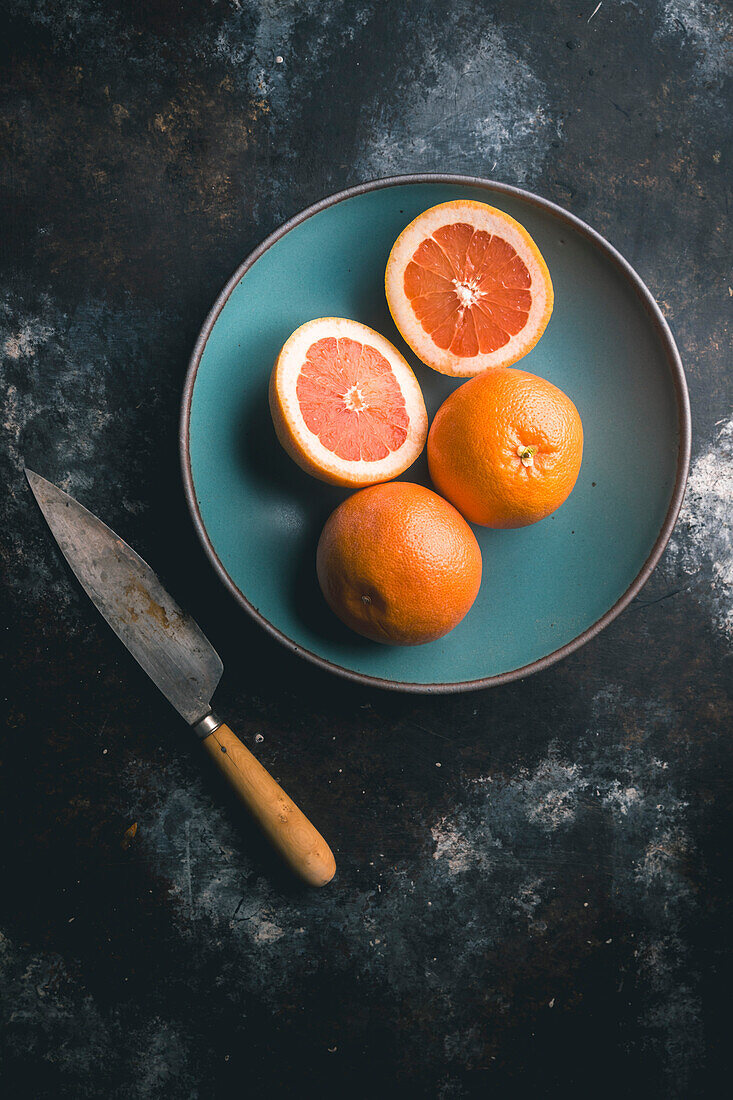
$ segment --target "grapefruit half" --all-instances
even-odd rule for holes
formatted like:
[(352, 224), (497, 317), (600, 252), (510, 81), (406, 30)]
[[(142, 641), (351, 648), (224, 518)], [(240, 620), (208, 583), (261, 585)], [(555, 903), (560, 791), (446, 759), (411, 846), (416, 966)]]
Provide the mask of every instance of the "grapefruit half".
[(534, 347), (548, 323), (553, 308), (553, 287), (546, 264), (533, 239), (517, 221), (498, 209), (476, 201), (458, 200), (435, 206), (422, 213), (406, 227), (392, 248), (386, 269), (385, 286), (388, 305), (400, 333), (416, 355), (429, 366), (442, 373), (455, 376), (473, 376), (490, 367), (506, 367), (518, 361)]
[(427, 433), (427, 415), (421, 389), (408, 363), (388, 340), (364, 324), (343, 318), (320, 318), (303, 324), (290, 336), (278, 355), (270, 378), (269, 401), (275, 429), (282, 446), (302, 469), (323, 481), (340, 486), (357, 487), (391, 480), (410, 466), (424, 449)]

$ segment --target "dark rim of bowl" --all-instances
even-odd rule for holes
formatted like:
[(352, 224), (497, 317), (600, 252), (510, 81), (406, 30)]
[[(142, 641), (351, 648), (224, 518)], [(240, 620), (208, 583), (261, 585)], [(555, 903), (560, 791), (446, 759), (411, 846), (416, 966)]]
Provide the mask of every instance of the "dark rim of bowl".
[[(204, 323), (191, 355), (183, 392), (179, 441), (185, 495), (196, 531), (205, 551), (222, 582), (237, 601), (261, 626), (289, 650), (318, 666), (363, 685), (404, 692), (425, 694), (460, 692), (505, 684), (547, 668), (584, 645), (614, 620), (639, 592), (653, 571), (673, 531), (684, 496), (691, 451), (691, 421), (688, 391), (681, 359), (669, 327), (654, 297), (637, 273), (612, 245), (583, 221), (552, 202), (517, 187), (477, 177), (449, 174), (416, 174), (389, 177), (366, 182), (335, 193), (310, 206), (286, 222), (259, 245), (236, 270), (216, 300)], [(201, 516), (194, 488), (189, 449), (189, 432), (192, 397), (198, 369), (211, 330), (234, 289), (244, 275), (269, 248), (292, 229), (319, 212), (340, 202), (371, 191), (393, 186), (436, 183), (481, 188), (491, 192), (514, 196), (553, 215), (571, 226), (608, 256), (633, 285), (656, 328), (667, 355), (678, 405), (679, 445), (675, 485), (665, 518), (652, 550), (642, 568), (626, 591), (602, 617), (571, 641), (551, 653), (524, 666), (497, 675), (466, 681), (427, 683), (402, 682), (371, 676), (345, 668), (318, 655), (292, 641), (259, 612), (233, 582), (212, 545)]]

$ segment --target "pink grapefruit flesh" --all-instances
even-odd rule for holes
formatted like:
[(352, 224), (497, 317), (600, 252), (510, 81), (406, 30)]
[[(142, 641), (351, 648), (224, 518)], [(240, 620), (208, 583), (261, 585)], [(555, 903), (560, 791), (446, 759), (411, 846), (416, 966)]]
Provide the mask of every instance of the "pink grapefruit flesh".
[(387, 300), (397, 327), (412, 350), (428, 365), (443, 373), (458, 376), (472, 376), (490, 367), (508, 366), (528, 353), (543, 333), (553, 308), (553, 288), (545, 262), (527, 231), (511, 217), (485, 204), (467, 200), (447, 203), (426, 210), (403, 231), (390, 253), (385, 279)]
[(384, 337), (358, 322), (340, 318), (322, 318), (304, 324), (291, 335), (278, 356), (270, 381), (270, 406), (278, 438), (289, 454), (303, 469), (322, 480), (343, 486), (361, 486), (391, 480), (411, 465), (423, 449), (427, 433), (427, 418), (422, 394), (414, 374), (402, 356)]

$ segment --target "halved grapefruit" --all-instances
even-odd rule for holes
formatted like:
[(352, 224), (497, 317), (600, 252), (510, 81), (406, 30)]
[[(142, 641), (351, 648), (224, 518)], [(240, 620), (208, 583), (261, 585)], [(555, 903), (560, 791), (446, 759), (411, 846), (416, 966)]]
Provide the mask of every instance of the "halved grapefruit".
[(538, 341), (548, 322), (553, 308), (553, 288), (547, 266), (534, 241), (518, 222), (498, 209), (476, 201), (458, 200), (431, 207), (410, 223), (393, 246), (386, 269), (385, 286), (388, 305), (400, 333), (417, 356), (436, 371), (453, 376), (473, 376), (490, 367), (507, 367), (526, 355)]
[(390, 480), (408, 468), (424, 449), (427, 433), (427, 415), (421, 389), (408, 363), (388, 340), (364, 324), (341, 318), (321, 318), (305, 323), (290, 336), (278, 355), (270, 380), (269, 399), (274, 425), (281, 444), (299, 466), (320, 480), (342, 486), (364, 486)]

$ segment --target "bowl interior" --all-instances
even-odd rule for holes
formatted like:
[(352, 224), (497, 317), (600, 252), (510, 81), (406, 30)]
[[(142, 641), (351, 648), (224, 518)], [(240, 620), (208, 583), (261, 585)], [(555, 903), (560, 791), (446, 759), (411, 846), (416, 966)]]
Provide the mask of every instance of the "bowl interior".
[[(344, 670), (403, 684), (452, 684), (497, 676), (528, 665), (570, 643), (599, 620), (627, 590), (645, 564), (666, 517), (675, 484), (679, 449), (678, 404), (668, 353), (654, 319), (628, 276), (602, 247), (555, 213), (518, 196), (460, 184), (407, 183), (365, 192), (324, 208), (283, 235), (249, 268), (232, 291), (207, 339), (193, 386), (189, 426), (190, 471), (201, 519), (216, 556), (233, 583), (261, 616), (296, 645)], [(417, 648), (387, 647), (358, 638), (339, 623), (321, 597), (315, 574), (315, 549), (323, 522), (348, 491), (325, 486), (300, 471), (278, 446), (269, 415), (267, 389), (270, 370), (281, 345), (300, 323), (326, 314), (365, 321), (395, 343), (414, 367), (431, 415), (459, 382), (431, 372), (409, 352), (391, 320), (383, 292), (385, 263), (396, 236), (422, 209), (455, 198), (476, 198), (504, 210), (525, 225), (546, 258), (555, 289), (554, 313), (537, 347), (517, 365), (546, 378), (568, 393), (580, 411), (585, 433), (584, 461), (575, 490), (557, 513), (532, 527), (514, 531), (476, 530), (483, 554), (484, 578), (479, 598), (465, 620), (445, 638)], [(424, 455), (402, 478), (430, 485)]]

